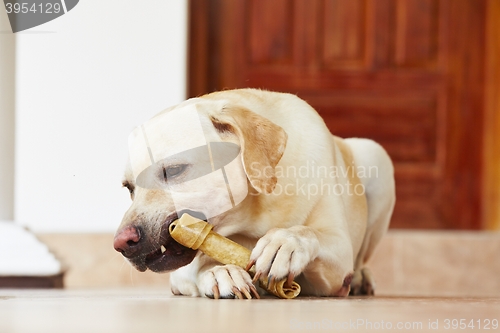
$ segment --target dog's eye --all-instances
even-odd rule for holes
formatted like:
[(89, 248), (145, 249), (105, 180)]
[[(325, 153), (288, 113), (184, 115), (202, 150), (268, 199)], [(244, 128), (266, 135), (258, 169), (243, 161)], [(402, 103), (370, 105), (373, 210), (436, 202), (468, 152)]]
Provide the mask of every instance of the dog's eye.
[(179, 175), (186, 169), (186, 165), (174, 165), (176, 166), (164, 167), (163, 170), (163, 175), (166, 180), (170, 178), (171, 178), (175, 177)]

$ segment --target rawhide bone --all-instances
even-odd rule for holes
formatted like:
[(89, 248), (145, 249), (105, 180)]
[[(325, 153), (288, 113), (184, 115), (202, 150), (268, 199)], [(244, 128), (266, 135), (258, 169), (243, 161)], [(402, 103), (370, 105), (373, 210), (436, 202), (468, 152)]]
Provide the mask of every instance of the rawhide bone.
[[(188, 214), (184, 213), (181, 218), (173, 222), (168, 229), (173, 239), (182, 245), (195, 250), (199, 250), (207, 255), (223, 264), (231, 264), (239, 266), (245, 269), (250, 260), (251, 251), (243, 246), (227, 238), (220, 235), (212, 230), (213, 226), (202, 220), (195, 218)], [(259, 279), (260, 287), (279, 298), (290, 299), (297, 297), (301, 290), (300, 285), (293, 280), (291, 286), (285, 286), (286, 278), (279, 281), (272, 281), (270, 285), (267, 277)], [(252, 271), (248, 272), (253, 275)]]

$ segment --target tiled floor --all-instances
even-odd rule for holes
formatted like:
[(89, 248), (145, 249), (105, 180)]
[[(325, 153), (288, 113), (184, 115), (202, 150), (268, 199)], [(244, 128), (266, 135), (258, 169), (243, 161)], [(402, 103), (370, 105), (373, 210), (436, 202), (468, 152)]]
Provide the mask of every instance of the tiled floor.
[(399, 331), (466, 332), (499, 331), (498, 321), (500, 317), (500, 298), (411, 298), (393, 297), (351, 298), (343, 299), (325, 298), (282, 300), (271, 298), (256, 300), (215, 300), (172, 296), (169, 292), (146, 289), (124, 289), (118, 290), (19, 291), (13, 290), (0, 290), (0, 333), (27, 332), (67, 333), (76, 332), (94, 333), (99, 332), (113, 333), (142, 332), (148, 333), (159, 332), (330, 332), (338, 331), (371, 332)]

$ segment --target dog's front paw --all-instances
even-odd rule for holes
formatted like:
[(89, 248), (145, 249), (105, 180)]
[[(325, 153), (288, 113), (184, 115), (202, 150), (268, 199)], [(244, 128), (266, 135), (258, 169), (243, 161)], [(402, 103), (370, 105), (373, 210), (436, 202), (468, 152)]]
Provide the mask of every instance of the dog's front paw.
[(238, 266), (232, 265), (226, 265), (222, 266), (216, 266), (206, 271), (199, 276), (198, 286), (200, 293), (207, 297), (216, 299), (223, 298), (233, 298), (244, 299), (259, 298), (259, 295), (255, 287), (249, 274), (245, 270)]
[(287, 278), (290, 285), (294, 277), (300, 274), (311, 261), (315, 259), (319, 251), (319, 243), (317, 237), (310, 228), (302, 226), (296, 226), (286, 229), (272, 229), (263, 237), (258, 242), (252, 252), (249, 267), (255, 263), (256, 269), (255, 281), (262, 276), (267, 275), (270, 283), (274, 280), (278, 281)]

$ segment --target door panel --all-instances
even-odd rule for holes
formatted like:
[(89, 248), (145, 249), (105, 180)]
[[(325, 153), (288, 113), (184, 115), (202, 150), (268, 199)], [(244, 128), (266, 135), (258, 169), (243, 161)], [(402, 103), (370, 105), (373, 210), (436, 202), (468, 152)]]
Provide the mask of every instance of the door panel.
[(438, 55), (443, 49), (439, 47), (439, 25), (441, 17), (439, 15), (439, 2), (435, 0), (407, 0), (396, 2), (396, 17), (395, 40), (395, 62), (398, 67), (431, 68), (435, 68), (437, 63)]
[(273, 1), (263, 0), (249, 1), (247, 5), (248, 15), (247, 24), (249, 59), (248, 63), (253, 66), (280, 64), (292, 65), (292, 52), (293, 22), (291, 18), (293, 17), (293, 7), (289, 6), (287, 0), (279, 0)]
[(321, 19), (319, 23), (319, 31), (318, 38), (321, 66), (326, 69), (351, 69), (364, 68), (366, 56), (366, 14), (367, 9), (365, 0), (355, 0), (349, 1), (334, 0), (322, 2)]
[[(253, 87), (294, 93), (309, 102), (322, 116), (332, 133), (344, 137), (367, 137), (375, 140), (385, 147), (395, 164), (397, 187), (397, 201), (392, 226), (398, 228), (421, 228), (476, 229), (481, 227), (481, 175), (482, 137), (476, 133), (482, 130), (483, 113), (484, 49), (484, 29), (485, 7), (481, 1), (468, 0), (222, 0), (191, 0), (191, 17), (197, 18), (197, 22), (191, 21), (191, 35), (190, 66), (191, 96), (228, 88)], [(199, 52), (209, 60), (200, 66)], [(200, 21), (201, 11), (206, 19)]]

